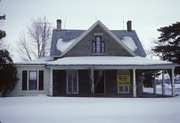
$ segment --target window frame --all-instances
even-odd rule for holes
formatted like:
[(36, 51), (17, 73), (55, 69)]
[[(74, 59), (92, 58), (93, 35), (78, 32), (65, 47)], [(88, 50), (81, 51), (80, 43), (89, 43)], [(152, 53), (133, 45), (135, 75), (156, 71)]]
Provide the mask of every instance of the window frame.
[[(105, 53), (105, 42), (102, 40), (102, 36), (100, 35), (95, 35), (95, 39), (96, 40), (92, 41), (92, 53), (98, 53), (96, 54), (100, 53), (99, 54)], [(98, 37), (99, 39), (101, 41), (98, 41)], [(99, 50), (99, 51), (98, 52), (98, 50)]]
[[(45, 78), (44, 74), (45, 76), (44, 72), (45, 73), (44, 70), (22, 70), (21, 73), (22, 73), (21, 82), (22, 83), (21, 90), (24, 91), (43, 91), (44, 89)], [(37, 84), (36, 87), (37, 85), (36, 89), (30, 89), (30, 72), (36, 72), (36, 80)], [(26, 80), (27, 78), (26, 83), (26, 89), (23, 89), (23, 72), (26, 72)], [(43, 79), (42, 83), (43, 87), (42, 85), (42, 89), (40, 89), (40, 77), (39, 79), (40, 75), (40, 71), (42, 71), (43, 72), (43, 76), (42, 81)]]

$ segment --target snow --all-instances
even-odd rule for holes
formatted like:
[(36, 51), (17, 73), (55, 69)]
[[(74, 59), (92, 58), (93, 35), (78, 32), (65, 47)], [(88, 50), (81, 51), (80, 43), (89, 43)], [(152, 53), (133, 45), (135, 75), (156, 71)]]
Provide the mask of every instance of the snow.
[(96, 98), (88, 97), (90, 98), (80, 97), (47, 97), (40, 95), (42, 96), (28, 97), (12, 97), (0, 98), (0, 122), (5, 123), (54, 123), (114, 123), (180, 123), (180, 118), (179, 116), (180, 112), (180, 96), (173, 97), (167, 98)]
[(51, 57), (42, 57), (44, 58), (35, 59), (37, 60), (24, 61), (13, 63), (16, 65), (28, 65), (26, 64), (31, 65), (37, 64), (40, 65), (44, 65), (48, 63), (48, 62), (53, 60), (53, 58)]
[(76, 39), (76, 38), (69, 41), (64, 42), (63, 39), (59, 38), (61, 39), (58, 39), (56, 47), (59, 51), (64, 52)]
[(159, 64), (163, 65), (172, 64), (171, 62), (156, 60), (149, 59), (137, 56), (135, 57), (123, 57), (107, 56), (83, 56), (85, 57), (81, 56), (83, 57), (67, 57), (63, 58), (53, 61), (49, 62), (48, 65), (159, 65)]
[(129, 57), (113, 56), (82, 56), (80, 57), (67, 57), (56, 59), (58, 60), (53, 60), (53, 57), (46, 57), (39, 59), (30, 61), (16, 62), (15, 65), (50, 65), (48, 66), (57, 65), (88, 65), (105, 65), (109, 66), (111, 65), (128, 66), (132, 66), (132, 65), (136, 66), (141, 66), (146, 65), (144, 66), (153, 65), (157, 65), (155, 66), (164, 65), (170, 65), (177, 66), (177, 64), (174, 64), (170, 62), (166, 61), (155, 60), (141, 57), (137, 56), (133, 57)]
[[(63, 41), (63, 39), (61, 38), (59, 39), (58, 39), (56, 47), (59, 51), (64, 52), (74, 41), (75, 43), (75, 41), (77, 38), (67, 41)], [(138, 48), (137, 47), (132, 37), (126, 36), (122, 38), (124, 39), (120, 40), (129, 48), (133, 51), (134, 51)]]
[(133, 51), (134, 51), (138, 48), (137, 47), (133, 39), (131, 38), (133, 37), (126, 36), (122, 38), (124, 39), (120, 40), (129, 48)]

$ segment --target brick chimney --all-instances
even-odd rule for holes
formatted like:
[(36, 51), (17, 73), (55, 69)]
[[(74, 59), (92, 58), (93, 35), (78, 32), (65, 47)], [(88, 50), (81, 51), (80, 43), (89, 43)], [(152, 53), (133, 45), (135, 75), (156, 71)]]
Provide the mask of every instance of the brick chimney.
[(57, 19), (57, 29), (59, 29), (60, 31), (61, 27), (61, 23), (62, 23), (61, 19)]
[(132, 21), (127, 21), (127, 31), (131, 32), (132, 30)]

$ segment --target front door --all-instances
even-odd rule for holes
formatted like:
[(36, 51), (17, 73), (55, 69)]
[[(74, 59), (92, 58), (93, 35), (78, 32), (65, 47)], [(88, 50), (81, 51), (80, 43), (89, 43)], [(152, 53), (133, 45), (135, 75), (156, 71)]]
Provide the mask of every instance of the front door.
[(104, 94), (105, 88), (104, 75), (104, 71), (102, 70), (95, 70), (94, 73), (94, 77), (95, 91), (96, 94)]

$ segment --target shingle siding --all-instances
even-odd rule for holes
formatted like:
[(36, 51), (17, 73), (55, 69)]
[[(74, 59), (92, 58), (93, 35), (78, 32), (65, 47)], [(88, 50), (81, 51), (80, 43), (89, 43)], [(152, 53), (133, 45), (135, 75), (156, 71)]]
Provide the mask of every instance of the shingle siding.
[[(122, 47), (115, 41), (113, 40), (111, 36), (104, 31), (100, 26), (98, 26), (93, 30), (84, 38), (76, 45), (67, 53), (63, 56), (65, 57), (78, 56), (94, 56), (98, 55), (107, 56), (130, 56), (130, 54)], [(96, 34), (100, 34), (102, 37), (102, 41), (106, 42), (105, 43), (105, 53), (92, 53), (92, 41), (95, 41), (95, 36)]]

